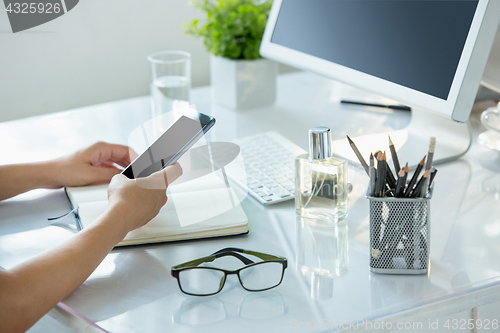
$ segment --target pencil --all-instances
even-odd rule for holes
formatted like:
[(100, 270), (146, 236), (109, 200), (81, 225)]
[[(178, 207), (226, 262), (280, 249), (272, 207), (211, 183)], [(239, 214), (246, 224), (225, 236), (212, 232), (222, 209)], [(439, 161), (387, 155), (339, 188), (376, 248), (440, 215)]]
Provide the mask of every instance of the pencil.
[(433, 157), (435, 149), (436, 143), (436, 139), (435, 137), (431, 137), (429, 147), (429, 149), (426, 166), (425, 165), (425, 170), (430, 170), (432, 166)]
[(401, 169), (398, 173), (398, 177), (395, 194), (396, 197), (400, 197), (401, 194), (403, 190), (403, 180), (405, 172), (404, 169)]
[[(411, 195), (411, 198), (422, 197), (421, 192), (427, 182), (430, 175), (430, 170), (426, 170), (421, 178), (417, 184)], [(426, 196), (427, 194), (427, 190), (424, 190), (425, 194)]]
[(359, 161), (367, 174), (368, 176), (369, 174), (369, 168), (366, 162), (361, 154), (355, 144), (350, 138), (348, 135), (347, 138), (351, 147), (353, 150)]
[(389, 166), (388, 164), (387, 167), (387, 182), (389, 186), (389, 188), (393, 188), (392, 189), (396, 188), (396, 180), (392, 171)]
[(393, 162), (396, 173), (397, 172), (401, 169), (398, 157), (393, 143), (389, 135), (388, 134), (389, 142), (389, 146)]
[(409, 170), (408, 163), (407, 163), (404, 168), (401, 169), (402, 173), (401, 172), (397, 175), (400, 177), (398, 179), (398, 183), (400, 183), (400, 187), (399, 190), (396, 190), (396, 197), (403, 197), (405, 189), (406, 183), (407, 178)]
[[(392, 190), (391, 189), (391, 187), (386, 181), (385, 185), (385, 189), (386, 193), (392, 193), (388, 191)], [(382, 151), (378, 150), (377, 150), (374, 155), (375, 159), (377, 159), (378, 155), (382, 153)], [(393, 177), (394, 181), (394, 185), (393, 187), (395, 190), (396, 182), (394, 178), (394, 175)], [(392, 176), (392, 172), (391, 170), (391, 174)], [(386, 176), (387, 178), (387, 175)]]
[(406, 189), (404, 197), (410, 197), (413, 187), (415, 184), (423, 168), (425, 161), (426, 157), (424, 156), (422, 160), (419, 163)]
[(373, 197), (374, 195), (375, 197), (376, 178), (376, 173), (377, 171), (375, 167), (374, 166), (374, 157), (373, 153), (370, 153), (370, 159), (369, 157), (370, 163), (369, 167), (370, 187), (369, 195)]
[[(385, 175), (385, 179), (384, 184), (389, 187), (388, 189), (390, 192), (391, 188), (388, 183), (389, 173), (392, 175), (392, 171), (391, 173), (389, 166), (388, 168), (387, 157), (386, 153), (384, 150), (382, 157), (383, 155), (382, 165), (385, 171), (384, 173)], [(394, 187), (395, 185), (395, 179), (394, 181)]]
[(376, 175), (377, 169), (376, 171), (375, 167), (370, 165), (369, 169), (370, 183), (370, 196), (374, 197), (376, 192), (375, 190), (376, 186)]
[(428, 171), (428, 177), (426, 177), (424, 181), (420, 192), (420, 193), (416, 195), (419, 196), (423, 198), (426, 198), (428, 194), (430, 183), (430, 170), (426, 170), (427, 173)]
[(382, 197), (384, 192), (383, 192), (385, 185), (386, 171), (384, 170), (383, 163), (383, 155), (384, 154), (380, 153), (377, 156), (377, 176), (375, 192), (375, 196), (380, 197)]
[(429, 185), (429, 189), (432, 184), (435, 176), (438, 170), (436, 168), (432, 167), (430, 176)]

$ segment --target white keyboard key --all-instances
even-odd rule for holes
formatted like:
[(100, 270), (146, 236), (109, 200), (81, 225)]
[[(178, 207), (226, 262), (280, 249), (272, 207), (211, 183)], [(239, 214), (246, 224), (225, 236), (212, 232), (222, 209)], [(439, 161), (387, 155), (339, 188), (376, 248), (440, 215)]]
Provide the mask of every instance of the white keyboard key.
[[(293, 199), (295, 192), (295, 176), (294, 171), (295, 167), (294, 163), (296, 156), (306, 153), (305, 151), (288, 140), (278, 133), (273, 131), (259, 134), (235, 140), (234, 142), (240, 146), (243, 155), (246, 174), (248, 175), (247, 184), (242, 181), (235, 180), (236, 183), (249, 189), (249, 193), (253, 196), (260, 202), (265, 205), (288, 200)], [(235, 179), (235, 175), (228, 173), (229, 178)]]
[(270, 189), (277, 195), (283, 198), (289, 196), (291, 196), (291, 193), (287, 190), (284, 188), (280, 186), (274, 186), (274, 187)]

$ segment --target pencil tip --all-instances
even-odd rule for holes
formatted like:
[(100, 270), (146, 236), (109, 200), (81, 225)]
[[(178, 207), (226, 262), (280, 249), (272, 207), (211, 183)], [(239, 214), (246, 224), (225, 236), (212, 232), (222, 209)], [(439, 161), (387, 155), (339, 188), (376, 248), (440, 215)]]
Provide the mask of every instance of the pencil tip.
[(407, 162), (404, 168), (404, 170), (407, 174), (409, 171), (409, 167)]
[(389, 146), (394, 146), (394, 145), (390, 137), (390, 135), (388, 135), (389, 141)]
[(429, 169), (424, 172), (423, 177), (427, 178), (428, 177), (429, 177), (431, 170)]
[(354, 143), (353, 142), (349, 136), (347, 134), (346, 136), (350, 144)]
[(425, 162), (426, 157), (425, 155), (421, 161), (420, 161), (419, 165), (423, 166)]

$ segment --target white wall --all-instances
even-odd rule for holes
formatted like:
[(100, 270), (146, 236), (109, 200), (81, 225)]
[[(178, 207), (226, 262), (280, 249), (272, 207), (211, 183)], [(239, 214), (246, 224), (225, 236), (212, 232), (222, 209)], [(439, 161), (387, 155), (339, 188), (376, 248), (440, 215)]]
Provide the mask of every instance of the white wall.
[(201, 41), (184, 34), (182, 24), (200, 14), (185, 0), (81, 0), (73, 10), (52, 21), (23, 32), (12, 34), (4, 6), (0, 4), (0, 121), (13, 119), (148, 94), (150, 76), (147, 55), (156, 51), (171, 49), (185, 50), (192, 54), (192, 86), (209, 84), (209, 57)]

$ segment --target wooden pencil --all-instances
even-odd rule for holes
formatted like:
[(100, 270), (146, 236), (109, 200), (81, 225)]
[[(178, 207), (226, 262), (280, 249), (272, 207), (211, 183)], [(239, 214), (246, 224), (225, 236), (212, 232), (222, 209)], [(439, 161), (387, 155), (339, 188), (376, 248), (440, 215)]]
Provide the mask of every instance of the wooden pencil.
[(404, 168), (403, 167), (398, 175), (399, 176), (398, 180), (398, 184), (399, 186), (396, 191), (396, 197), (403, 197), (405, 189), (406, 183), (407, 178), (409, 170), (408, 163), (407, 163)]
[(425, 161), (426, 157), (424, 156), (422, 160), (419, 163), (407, 187), (404, 195), (406, 197), (410, 197), (411, 193), (416, 182), (424, 166)]
[(399, 161), (395, 147), (389, 135), (388, 134), (389, 142), (389, 146), (394, 166), (396, 173), (399, 173), (400, 168), (401, 169)]
[[(422, 188), (424, 187), (428, 180), (430, 175), (430, 170), (426, 170), (421, 178), (417, 184), (417, 185), (413, 191), (412, 190), (411, 198), (422, 197), (423, 193), (420, 192), (422, 192)], [(427, 195), (427, 190), (425, 190), (425, 195)]]
[(369, 174), (369, 169), (368, 165), (355, 144), (350, 138), (348, 135), (347, 138), (351, 147), (353, 150), (359, 161), (367, 174), (368, 176)]
[(396, 187), (396, 180), (392, 171), (389, 166), (388, 164), (387, 166), (387, 182), (389, 186), (391, 189), (395, 189)]
[(403, 183), (404, 173), (405, 175), (404, 169), (401, 169), (398, 173), (398, 177), (395, 194), (396, 197), (400, 197), (401, 192), (402, 194), (403, 188)]
[(382, 197), (384, 192), (385, 183), (386, 175), (386, 171), (384, 170), (383, 163), (383, 155), (384, 154), (380, 153), (377, 156), (377, 176), (375, 192), (375, 196), (380, 197)]
[(429, 181), (429, 189), (430, 187), (431, 186), (433, 182), (435, 177), (438, 170), (436, 168), (432, 167)]
[(427, 162), (425, 168), (425, 170), (430, 170), (432, 166), (433, 158), (434, 153), (436, 145), (436, 139), (435, 137), (431, 137), (430, 141), (428, 154), (427, 157)]
[(376, 173), (377, 171), (374, 165), (374, 157), (372, 152), (370, 155), (369, 178), (370, 176), (370, 191), (369, 193), (371, 197), (375, 196), (376, 178)]

